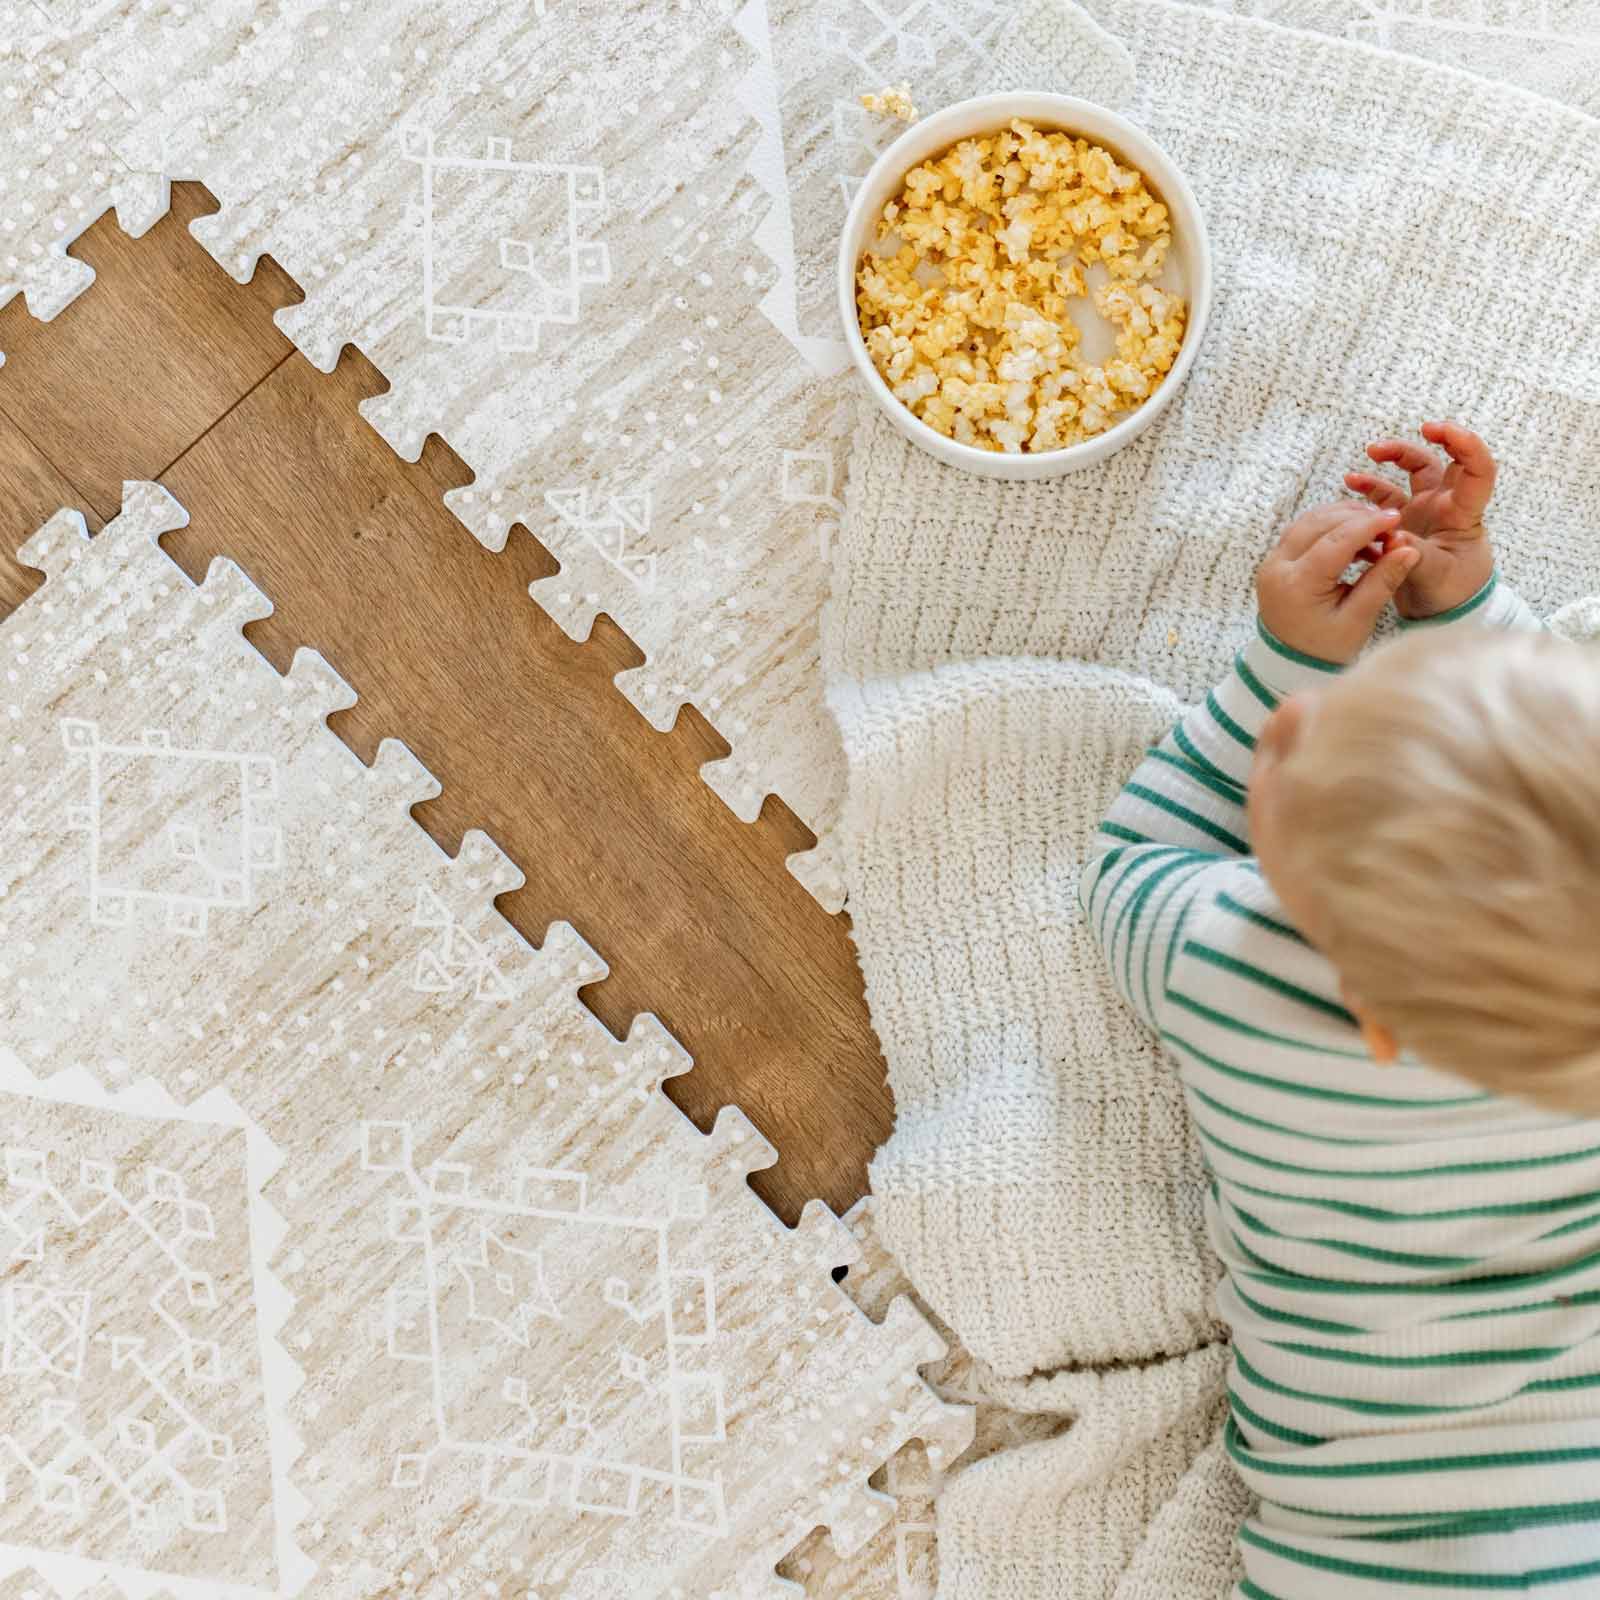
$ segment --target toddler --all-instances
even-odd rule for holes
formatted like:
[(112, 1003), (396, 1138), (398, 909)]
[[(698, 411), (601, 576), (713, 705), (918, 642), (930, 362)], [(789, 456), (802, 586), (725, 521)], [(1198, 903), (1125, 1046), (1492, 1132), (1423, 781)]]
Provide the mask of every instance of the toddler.
[[(1368, 451), (1409, 474), (1410, 490), (1365, 471), (1345, 479), (1361, 498), (1312, 510), (1288, 527), (1258, 575), (1259, 626), (1226, 680), (1146, 757), (1103, 824), (1080, 891), (1083, 910), (1125, 998), (1158, 1030), (1177, 1063), (1209, 1170), (1209, 1229), (1225, 1268), (1218, 1308), (1234, 1332), (1227, 1450), (1262, 1503), (1240, 1532), (1247, 1600), (1312, 1600), (1531, 1590), (1552, 1597), (1600, 1595), (1600, 1121), (1600, 1021), (1600, 658), (1545, 631), (1495, 574), (1483, 520), (1496, 469), (1484, 442), (1458, 425), (1429, 423), (1423, 437), (1446, 453), (1391, 439)], [(1392, 598), (1405, 636), (1348, 671)]]

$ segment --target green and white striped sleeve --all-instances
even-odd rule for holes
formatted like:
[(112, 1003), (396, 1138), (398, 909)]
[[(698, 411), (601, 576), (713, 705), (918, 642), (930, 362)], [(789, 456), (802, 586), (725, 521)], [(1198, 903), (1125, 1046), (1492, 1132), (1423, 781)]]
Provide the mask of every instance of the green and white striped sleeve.
[(1463, 603), (1449, 610), (1427, 618), (1400, 619), (1400, 631), (1430, 630), (1465, 621), (1484, 626), (1542, 632), (1545, 625), (1520, 596), (1494, 573), (1479, 591)]
[(1342, 668), (1291, 649), (1258, 623), (1257, 633), (1236, 657), (1230, 675), (1151, 750), (1122, 791), (1097, 834), (1079, 886), (1079, 903), (1123, 996), (1154, 1027), (1172, 958), (1192, 906), (1226, 889), (1239, 873), (1251, 873), (1245, 788), (1259, 730), (1281, 699), (1301, 688), (1325, 682)]

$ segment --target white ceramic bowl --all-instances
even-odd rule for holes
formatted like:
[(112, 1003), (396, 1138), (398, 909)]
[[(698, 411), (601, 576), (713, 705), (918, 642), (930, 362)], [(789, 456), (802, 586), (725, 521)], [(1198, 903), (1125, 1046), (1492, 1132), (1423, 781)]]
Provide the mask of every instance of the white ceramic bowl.
[[(1206, 329), (1212, 295), (1212, 262), (1204, 221), (1192, 188), (1168, 155), (1142, 130), (1119, 115), (1087, 101), (1045, 93), (1004, 93), (970, 99), (952, 105), (912, 125), (880, 154), (858, 189), (842, 234), (838, 271), (839, 306), (849, 350), (865, 384), (893, 424), (910, 439), (945, 463), (986, 476), (1011, 479), (1035, 479), (1062, 475), (1104, 459), (1145, 431), (1169, 403), (1188, 373)], [(969, 135), (993, 132), (1020, 117), (1046, 130), (1062, 130), (1103, 145), (1124, 164), (1137, 167), (1171, 214), (1173, 245), (1160, 283), (1184, 295), (1189, 305), (1185, 336), (1176, 361), (1153, 395), (1109, 430), (1080, 443), (1041, 453), (996, 453), (961, 444), (924, 424), (894, 395), (872, 363), (861, 332), (855, 300), (855, 270), (884, 204), (900, 190), (907, 170)]]

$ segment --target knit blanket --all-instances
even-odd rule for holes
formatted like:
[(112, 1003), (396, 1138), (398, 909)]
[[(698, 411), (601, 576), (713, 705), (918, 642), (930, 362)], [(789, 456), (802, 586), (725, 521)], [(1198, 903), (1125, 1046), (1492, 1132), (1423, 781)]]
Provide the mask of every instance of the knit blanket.
[(1216, 1446), (1228, 1350), (1211, 1306), (1217, 1268), (1203, 1232), (1202, 1169), (1173, 1068), (1116, 996), (1075, 913), (1074, 882), (1094, 826), (1145, 747), (1220, 676), (1250, 626), (1252, 570), (1275, 533), (1308, 503), (1335, 496), (1367, 440), (1441, 414), (1466, 418), (1492, 442), (1503, 464), (1493, 520), (1504, 573), (1542, 613), (1600, 584), (1600, 126), (1570, 108), (1436, 64), (1163, 0), (1033, 0), (1005, 48), (1005, 81), (1113, 100), (1163, 142), (1193, 180), (1212, 231), (1220, 287), (1195, 373), (1162, 421), (1105, 465), (1051, 483), (1004, 484), (955, 473), (906, 443), (862, 401), (822, 654), (850, 775), (842, 834), (855, 935), (898, 1106), (898, 1126), (871, 1168), (879, 1228), (920, 1292), (977, 1357), (981, 1385), (998, 1404), (1060, 1418), (1062, 1430), (971, 1464), (947, 1481), (938, 1505), (941, 1600), (1204, 1598), (1227, 1593), (1243, 1496)]

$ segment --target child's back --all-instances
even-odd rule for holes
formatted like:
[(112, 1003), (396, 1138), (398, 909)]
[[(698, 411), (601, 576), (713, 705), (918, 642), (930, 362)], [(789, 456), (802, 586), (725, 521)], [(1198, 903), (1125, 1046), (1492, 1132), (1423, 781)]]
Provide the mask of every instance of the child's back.
[[(1228, 1450), (1263, 1504), (1240, 1534), (1254, 1599), (1536, 1587), (1553, 1594), (1600, 1593), (1600, 1124), (1573, 1114), (1599, 1105), (1600, 981), (1586, 910), (1600, 884), (1600, 677), (1577, 645), (1483, 629), (1537, 626), (1491, 577), (1425, 630), (1435, 638), (1395, 648), (1341, 680), (1357, 593), (1370, 611), (1410, 570), (1391, 556), (1358, 587), (1332, 596), (1338, 629), (1323, 629), (1284, 563), (1320, 563), (1334, 579), (1382, 526), (1341, 513), (1307, 539), (1311, 514), (1263, 577), (1264, 626), (1227, 679), (1141, 766), (1105, 824), (1081, 895), (1124, 995), (1157, 1027), (1179, 1065), (1212, 1179), (1209, 1224), (1226, 1271), (1218, 1303), (1235, 1336)], [(1414, 1064), (1413, 1050), (1473, 1079)]]

